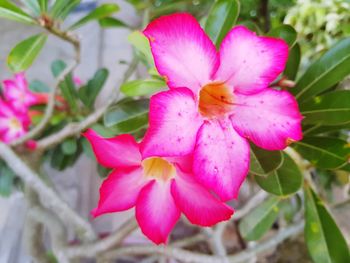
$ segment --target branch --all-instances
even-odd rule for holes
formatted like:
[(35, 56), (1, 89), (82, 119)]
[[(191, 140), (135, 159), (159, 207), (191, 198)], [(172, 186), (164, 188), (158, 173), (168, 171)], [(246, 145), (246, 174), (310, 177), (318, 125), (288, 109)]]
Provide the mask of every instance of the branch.
[(52, 116), (54, 110), (55, 102), (55, 97), (56, 89), (57, 91), (59, 85), (70, 72), (74, 69), (77, 64), (73, 62), (73, 64), (65, 68), (58, 77), (56, 83), (51, 91), (49, 95), (49, 100), (47, 106), (46, 106), (44, 115), (39, 124), (37, 125), (27, 133), (23, 136), (17, 139), (10, 143), (11, 146), (16, 146), (21, 144), (27, 141), (28, 140), (33, 138), (43, 131), (50, 120)]
[(83, 219), (63, 201), (57, 196), (57, 194), (42, 181), (37, 174), (30, 169), (14, 152), (10, 147), (0, 142), (0, 156), (17, 175), (28, 185), (35, 190), (42, 200), (45, 200), (45, 204), (59, 215), (63, 217), (73, 224), (78, 231), (82, 231), (86, 239), (95, 239), (95, 234), (90, 224)]
[[(164, 255), (170, 258), (172, 258), (185, 263), (221, 263), (225, 262), (225, 257), (215, 256), (197, 253), (182, 249), (169, 246), (130, 246), (111, 251), (105, 254), (104, 257), (108, 259), (112, 259), (117, 258), (121, 256), (128, 255), (151, 255), (155, 254)], [(229, 262), (233, 263), (237, 263), (246, 262), (254, 256), (275, 247), (281, 243), (288, 238), (298, 234), (302, 231), (304, 226), (304, 222), (298, 223), (300, 224), (293, 225), (282, 230), (277, 234), (269, 239), (251, 248), (236, 254), (228, 256)]]
[[(109, 100), (102, 106), (89, 115), (86, 119), (78, 123), (71, 123), (67, 125), (61, 130), (57, 132), (38, 141), (37, 142), (37, 150), (44, 150), (48, 148), (58, 144), (65, 139), (71, 136), (77, 135), (98, 121), (103, 115), (106, 111), (115, 101), (118, 96), (118, 90), (114, 89), (112, 93), (109, 97)], [(138, 62), (135, 58), (130, 64), (129, 67), (125, 73), (121, 83), (124, 83), (128, 79), (129, 79), (136, 67)]]
[(92, 258), (104, 251), (106, 251), (119, 244), (123, 239), (137, 228), (137, 224), (135, 220), (131, 220), (124, 224), (114, 233), (103, 239), (90, 244), (75, 246), (69, 247), (64, 250), (64, 254), (69, 258), (73, 258), (82, 257)]

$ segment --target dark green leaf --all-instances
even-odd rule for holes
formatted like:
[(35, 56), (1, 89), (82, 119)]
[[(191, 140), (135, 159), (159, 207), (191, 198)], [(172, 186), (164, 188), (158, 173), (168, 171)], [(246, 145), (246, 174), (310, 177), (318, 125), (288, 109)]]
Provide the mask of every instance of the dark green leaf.
[(104, 122), (105, 126), (110, 127), (123, 122), (134, 118), (143, 115), (147, 113), (149, 109), (149, 100), (147, 99), (140, 99), (142, 100), (123, 101), (110, 108), (105, 114), (104, 117)]
[(120, 88), (121, 92), (127, 96), (132, 96), (130, 97), (136, 96), (140, 96), (151, 95), (165, 87), (166, 87), (166, 83), (164, 81), (156, 79), (147, 79), (143, 80), (135, 80), (124, 83)]
[(81, 99), (88, 108), (92, 108), (92, 106), (93, 106), (97, 96), (100, 92), (104, 85), (108, 77), (109, 73), (107, 69), (103, 68), (98, 70), (97, 71), (92, 79), (88, 81), (87, 85), (79, 89), (79, 95)]
[(123, 27), (128, 27), (124, 22), (120, 20), (113, 17), (104, 17), (106, 18), (99, 19), (99, 23), (102, 28), (106, 28)]
[(308, 250), (314, 262), (321, 263), (341, 263), (350, 262), (350, 253), (345, 239), (333, 218), (322, 202), (310, 187), (306, 186), (305, 189), (305, 238)]
[(278, 205), (281, 199), (277, 198), (278, 197), (271, 196), (246, 216), (242, 219), (239, 225), (239, 229), (242, 236), (245, 240), (257, 240), (261, 238), (271, 227), (277, 218), (279, 210)]
[(315, 97), (308, 100), (300, 104), (300, 110), (302, 115), (306, 117), (303, 121), (303, 124), (308, 124), (331, 125), (337, 125), (346, 123), (350, 121), (350, 90), (339, 90)]
[(98, 174), (101, 178), (106, 178), (111, 171), (111, 169), (104, 167), (98, 164), (97, 168)]
[(82, 144), (83, 151), (86, 155), (94, 160), (96, 159), (90, 143), (89, 142), (86, 138), (82, 137), (80, 141), (81, 141), (81, 146)]
[(44, 83), (39, 80), (34, 80), (32, 81), (31, 81), (29, 85), (29, 89), (34, 92), (41, 93), (46, 93), (50, 91), (50, 88)]
[(40, 34), (30, 37), (19, 43), (12, 49), (7, 59), (7, 63), (12, 72), (19, 72), (27, 70), (32, 64), (36, 58), (39, 54), (47, 40), (47, 35), (43, 34)]
[(298, 80), (296, 86), (290, 91), (295, 95), (299, 102), (301, 102), (313, 96), (317, 95), (338, 83), (340, 81), (344, 79), (350, 72), (350, 38), (347, 38), (340, 41), (309, 67), (301, 78)]
[(148, 124), (148, 112), (146, 112), (146, 113), (138, 115), (129, 119), (116, 124), (111, 127), (112, 130), (117, 134), (134, 133), (146, 128), (147, 128)]
[(255, 179), (259, 186), (266, 191), (273, 194), (280, 196), (284, 196), (292, 194), (296, 192), (301, 188), (303, 180), (303, 176), (300, 171), (298, 167), (292, 159), (286, 154), (284, 154), (284, 160), (282, 166), (276, 170), (270, 173), (265, 177), (260, 176), (256, 176)]
[(335, 169), (339, 168), (347, 163), (350, 153), (350, 149), (349, 145), (346, 141), (336, 138), (324, 137), (318, 136), (310, 137), (305, 137), (302, 141), (294, 143), (294, 148), (306, 159), (312, 164), (317, 167), (325, 169)]
[(102, 4), (102, 5), (98, 7), (87, 15), (75, 23), (71, 26), (70, 27), (71, 30), (78, 28), (87, 23), (93, 20), (98, 20), (109, 16), (116, 12), (120, 9), (118, 5), (116, 4)]
[(303, 129), (304, 135), (313, 135), (324, 134), (338, 131), (345, 130), (343, 129), (349, 130), (350, 128), (350, 122), (348, 122), (340, 125), (322, 126), (319, 125), (309, 126), (307, 128)]
[(252, 144), (251, 145), (251, 156), (250, 173), (257, 175), (259, 175), (264, 176), (273, 171), (279, 168), (282, 164), (283, 160), (283, 156), (281, 151), (267, 151), (260, 148)]
[(15, 176), (15, 175), (11, 169), (4, 163), (2, 162), (0, 162), (0, 196), (4, 196), (7, 197), (11, 194), (14, 182)]
[(213, 4), (212, 8), (209, 13), (205, 26), (205, 30), (218, 49), (223, 39), (233, 26), (235, 24), (239, 14), (240, 8), (240, 4), (238, 0), (218, 0)]
[(27, 14), (14, 4), (6, 0), (0, 0), (0, 18), (4, 18), (12, 20), (23, 23), (30, 24), (36, 24), (35, 20)]
[(289, 55), (284, 74), (287, 78), (291, 80), (295, 80), (297, 75), (300, 63), (301, 55), (300, 45), (297, 42), (289, 52)]
[(70, 155), (74, 154), (77, 150), (77, 140), (74, 138), (69, 138), (64, 141), (61, 146), (62, 150), (62, 152), (66, 155)]
[(63, 7), (59, 14), (59, 18), (63, 20), (80, 4), (81, 0), (71, 0), (70, 2)]
[(290, 49), (293, 47), (296, 42), (297, 37), (297, 33), (293, 27), (289, 25), (285, 25), (285, 24), (278, 27), (272, 29), (268, 34), (268, 36), (280, 38), (285, 40), (287, 43)]
[(53, 18), (65, 18), (71, 10), (77, 6), (81, 1), (79, 0), (56, 0), (53, 6), (52, 7), (50, 12)]

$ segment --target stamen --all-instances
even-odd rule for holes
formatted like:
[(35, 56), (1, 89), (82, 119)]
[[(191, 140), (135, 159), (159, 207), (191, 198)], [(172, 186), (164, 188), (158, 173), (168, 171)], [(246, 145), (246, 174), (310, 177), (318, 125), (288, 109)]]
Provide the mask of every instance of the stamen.
[(161, 180), (166, 181), (169, 179), (173, 178), (176, 174), (176, 170), (174, 166), (167, 161), (159, 157), (152, 157), (144, 160), (142, 163), (144, 174), (146, 177), (150, 177)]

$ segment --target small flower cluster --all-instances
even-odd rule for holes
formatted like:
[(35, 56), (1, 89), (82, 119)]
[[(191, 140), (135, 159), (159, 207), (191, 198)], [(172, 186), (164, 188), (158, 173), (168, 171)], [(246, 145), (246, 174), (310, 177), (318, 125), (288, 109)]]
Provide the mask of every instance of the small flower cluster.
[(249, 170), (250, 154), (249, 141), (266, 150), (282, 150), (292, 142), (302, 139), (301, 122), (302, 118), (296, 101), (293, 96), (286, 91), (268, 86), (284, 71), (288, 55), (288, 45), (281, 39), (259, 36), (242, 26), (237, 26), (230, 31), (222, 42), (219, 52), (195, 19), (190, 14), (176, 14), (158, 18), (150, 23), (143, 32), (149, 41), (157, 70), (166, 79), (169, 89), (152, 96), (150, 102), (149, 127), (143, 139), (139, 144), (131, 135), (126, 134), (107, 139), (100, 136), (90, 129), (84, 134), (90, 142), (99, 163), (104, 166), (114, 169), (101, 186), (98, 207), (92, 211), (94, 217), (107, 213), (122, 211), (135, 207), (136, 218), (143, 233), (156, 244), (164, 243), (182, 213), (191, 223), (202, 226), (210, 226), (230, 218), (235, 211), (224, 202), (237, 198), (239, 190)]
[(19, 73), (14, 76), (14, 79), (7, 79), (2, 82), (2, 97), (0, 97), (0, 141), (7, 143), (9, 143), (18, 138), (24, 135), (28, 130), (31, 123), (29, 112), (29, 107), (38, 103), (39, 99), (37, 95), (29, 90), (28, 85), (24, 73)]

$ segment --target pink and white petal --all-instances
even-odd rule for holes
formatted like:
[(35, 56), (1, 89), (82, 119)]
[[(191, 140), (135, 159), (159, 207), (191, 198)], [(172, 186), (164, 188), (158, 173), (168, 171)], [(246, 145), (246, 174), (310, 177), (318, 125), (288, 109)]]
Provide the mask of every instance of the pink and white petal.
[(178, 88), (169, 91), (161, 92), (151, 97), (149, 119), (149, 127), (143, 140), (140, 145), (143, 159), (144, 158), (155, 156), (181, 156), (189, 154), (192, 152), (195, 145), (196, 136), (199, 128), (203, 122), (202, 118), (198, 112), (196, 103), (194, 99), (193, 94), (188, 88)]
[(301, 120), (303, 118), (299, 111), (297, 102), (291, 94), (285, 91), (280, 91), (269, 88), (253, 95), (248, 95), (237, 94), (235, 95), (237, 105), (230, 118), (234, 127), (239, 134), (249, 139), (259, 147), (269, 150), (281, 150), (285, 148), (293, 141), (298, 141), (302, 139)]
[(196, 147), (194, 153), (194, 159), (193, 168), (196, 179), (207, 188), (212, 190), (219, 196), (221, 200), (226, 201), (233, 198), (237, 198), (240, 187), (248, 173), (249, 167), (250, 154), (249, 145), (245, 138), (243, 138), (233, 129), (232, 125), (228, 119), (224, 119), (220, 120), (207, 122), (202, 126), (198, 134)]
[(182, 173), (178, 168), (178, 173), (176, 178), (172, 181), (171, 190), (173, 196), (176, 204), (185, 215), (191, 223), (202, 226), (211, 226), (219, 222), (227, 220), (231, 217), (233, 213), (233, 209), (224, 203), (215, 198), (209, 191), (202, 186), (194, 179), (193, 175)]
[(255, 93), (265, 88), (284, 70), (288, 55), (288, 46), (284, 40), (270, 37), (260, 37), (243, 26), (237, 26), (229, 32), (222, 42), (220, 49), (220, 65), (215, 75), (215, 79), (226, 82), (232, 86), (235, 90), (245, 94), (250, 94)]
[(133, 136), (126, 134), (120, 135), (113, 138), (104, 138), (91, 129), (88, 129), (83, 135), (86, 137), (92, 146), (94, 152), (97, 159), (100, 164), (106, 167), (113, 168), (125, 167), (132, 166), (136, 166), (140, 165), (141, 161), (141, 155), (139, 151), (139, 147)]
[(100, 197), (98, 205), (91, 213), (94, 217), (96, 217), (106, 213), (117, 212), (127, 210), (135, 206), (138, 196), (142, 188), (147, 183), (147, 179), (143, 175), (143, 171), (141, 167), (130, 167), (128, 168), (121, 168), (113, 170), (103, 182), (100, 188)]
[(166, 182), (153, 180), (142, 189), (139, 195), (136, 206), (136, 218), (141, 229), (144, 235), (157, 244), (166, 243), (168, 237), (180, 216), (180, 211), (176, 205), (170, 191), (170, 181)]
[(191, 89), (196, 94), (201, 87), (210, 81), (212, 75), (218, 66), (219, 61), (215, 47), (194, 17), (189, 14), (184, 13), (180, 13), (161, 17), (151, 22), (143, 32), (150, 42), (151, 49), (158, 72), (166, 78), (168, 83), (169, 87), (173, 88), (180, 87), (186, 87)]

